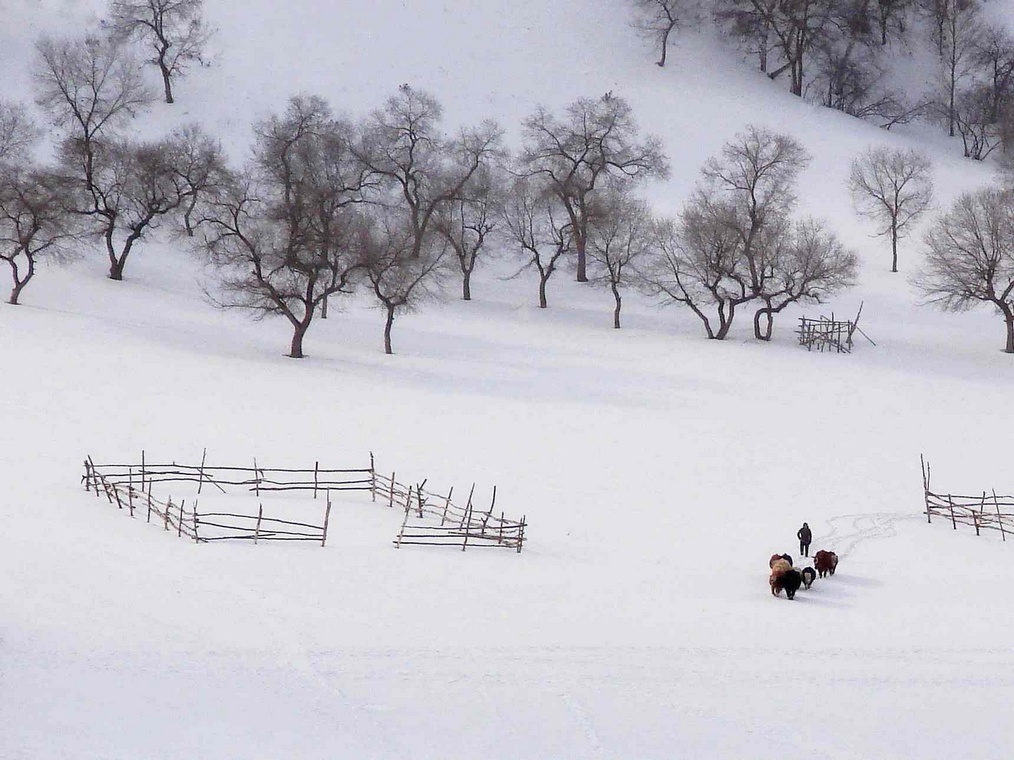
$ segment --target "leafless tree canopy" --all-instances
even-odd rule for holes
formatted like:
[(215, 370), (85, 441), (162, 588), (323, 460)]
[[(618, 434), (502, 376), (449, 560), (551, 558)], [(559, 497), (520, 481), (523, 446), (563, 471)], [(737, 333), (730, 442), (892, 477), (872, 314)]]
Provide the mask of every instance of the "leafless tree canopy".
[(588, 255), (591, 273), (590, 281), (609, 290), (614, 298), (613, 327), (618, 330), (621, 326), (620, 316), (622, 305), (621, 289), (637, 279), (636, 267), (650, 249), (654, 220), (647, 204), (626, 194), (615, 192), (597, 199), (600, 208), (596, 216), (600, 220), (593, 228), (588, 241)]
[(857, 209), (861, 214), (874, 220), (881, 226), (876, 235), (889, 236), (892, 244), (892, 272), (897, 272), (898, 241), (909, 233), (912, 225), (929, 208), (933, 197), (932, 164), (925, 155), (913, 149), (906, 150), (872, 147), (852, 160), (849, 189)]
[(27, 164), (0, 162), (0, 259), (8, 263), (14, 283), (7, 302), (17, 306), (21, 293), (35, 274), (37, 263), (43, 259), (60, 260), (71, 255), (67, 244), (74, 234), (73, 221), (67, 205), (67, 187), (55, 173), (35, 168)]
[(938, 218), (926, 235), (926, 242), (929, 248), (923, 268), (915, 280), (928, 302), (950, 311), (963, 311), (984, 303), (993, 305), (1003, 317), (1006, 327), (1005, 352), (1014, 354), (1014, 196), (1010, 191), (990, 188), (962, 195), (947, 213)]
[(90, 36), (85, 38), (60, 40), (44, 39), (37, 44), (38, 62), (35, 74), (36, 100), (51, 116), (55, 124), (69, 128), (76, 137), (87, 142), (106, 130), (116, 128), (151, 103), (152, 97), (142, 81), (137, 61), (123, 44), (110, 38)]
[(479, 258), (490, 249), (489, 241), (500, 225), (503, 216), (505, 175), (501, 167), (491, 164), (478, 171), (466, 186), (460, 198), (450, 202), (443, 207), (437, 219), (437, 229), (452, 249), (462, 276), (462, 300), (471, 300), (471, 278)]
[(40, 136), (40, 131), (23, 105), (0, 100), (0, 162), (25, 160)]
[[(356, 154), (364, 168), (378, 183), (371, 199), (383, 208), (371, 225), (371, 234), (366, 237), (364, 270), (387, 317), (384, 336), (386, 353), (391, 353), (391, 332), (396, 313), (413, 308), (414, 302), (427, 296), (446, 270), (443, 265), (455, 241), (473, 247), (477, 239), (462, 229), (462, 237), (447, 224), (451, 214), (463, 204), (472, 204), (469, 213), (473, 222), (484, 178), (503, 157), (502, 129), (491, 120), (447, 138), (441, 130), (442, 109), (432, 94), (404, 85), (366, 120)], [(469, 258), (476, 248), (462, 253)]]
[(334, 116), (326, 102), (317, 97), (299, 97), (291, 99), (285, 112), (258, 125), (254, 160), (242, 173), (202, 204), (204, 211), (198, 226), (203, 229), (204, 248), (217, 275), (219, 290), (212, 298), (222, 308), (245, 308), (260, 317), (270, 314), (283, 315), (294, 329), (289, 355), (295, 359), (303, 357), (303, 340), (319, 307), (332, 295), (350, 293), (359, 264), (357, 243), (364, 225), (359, 209), (369, 178), (352, 151), (354, 132), (352, 124)]
[(212, 33), (203, 16), (203, 0), (113, 0), (110, 11), (113, 30), (119, 37), (137, 39), (151, 50), (152, 56), (148, 62), (158, 67), (163, 81), (165, 103), (174, 103), (172, 81), (175, 77), (184, 75), (191, 64), (202, 61), (204, 48)]
[(685, 25), (695, 19), (696, 4), (687, 0), (630, 0), (635, 16), (634, 27), (659, 50), (660, 57), (656, 64), (660, 67), (664, 67), (667, 61), (667, 54), (673, 33), (678, 31)]
[(738, 307), (754, 300), (761, 303), (754, 315), (754, 334), (757, 339), (770, 340), (774, 315), (796, 301), (820, 302), (828, 295), (851, 285), (857, 272), (857, 259), (821, 223), (812, 220), (795, 221), (791, 215), (795, 202), (794, 186), (797, 176), (810, 159), (804, 149), (790, 137), (751, 126), (724, 147), (722, 154), (706, 163), (701, 182), (676, 223), (657, 224), (658, 247), (647, 268), (647, 280), (654, 292), (669, 300), (686, 305), (701, 319), (709, 338), (725, 339), (731, 327)]
[(503, 213), (504, 225), (502, 235), (508, 248), (518, 252), (523, 262), (515, 277), (529, 269), (535, 269), (539, 278), (539, 308), (548, 308), (547, 286), (550, 279), (564, 259), (573, 252), (572, 222), (564, 206), (555, 195), (543, 192), (531, 178), (520, 177), (510, 186)]
[(574, 249), (577, 255), (577, 281), (587, 281), (586, 264), (587, 239), (594, 221), (594, 201), (597, 193), (622, 187), (629, 187), (650, 178), (668, 176), (668, 161), (656, 136), (639, 140), (639, 132), (630, 107), (623, 98), (607, 93), (599, 99), (582, 98), (569, 105), (561, 119), (541, 107), (523, 122), (524, 145), (519, 162), (521, 171), (537, 180), (544, 192), (551, 193), (560, 201), (570, 218)]

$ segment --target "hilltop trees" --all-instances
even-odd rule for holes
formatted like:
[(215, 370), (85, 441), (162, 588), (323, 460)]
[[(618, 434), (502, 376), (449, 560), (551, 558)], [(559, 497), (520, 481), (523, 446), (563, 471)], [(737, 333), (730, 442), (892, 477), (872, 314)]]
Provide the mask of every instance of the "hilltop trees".
[(929, 248), (924, 266), (916, 281), (929, 302), (949, 311), (964, 311), (981, 304), (992, 304), (1004, 319), (1006, 330), (1005, 352), (1014, 354), (1014, 197), (1009, 190), (985, 189), (962, 195), (947, 212), (936, 221), (926, 235), (926, 242)]
[(883, 225), (877, 236), (890, 236), (892, 251), (892, 272), (898, 272), (898, 240), (908, 234), (910, 226), (927, 210), (933, 198), (932, 166), (928, 158), (914, 149), (906, 150), (872, 147), (852, 160), (849, 189), (857, 209), (862, 215), (873, 219)]
[(668, 176), (668, 162), (657, 136), (639, 140), (639, 132), (629, 104), (622, 98), (608, 93), (597, 99), (581, 98), (567, 107), (563, 119), (540, 107), (523, 122), (524, 147), (519, 158), (519, 171), (537, 182), (538, 192), (551, 194), (565, 210), (570, 222), (569, 231), (576, 256), (576, 277), (579, 282), (587, 282), (587, 242), (595, 222), (596, 198), (611, 190), (630, 188), (650, 178)]
[(115, 34), (126, 39), (135, 39), (148, 47), (153, 57), (146, 61), (158, 68), (162, 78), (165, 102), (171, 105), (174, 101), (172, 78), (185, 74), (191, 63), (201, 62), (204, 48), (212, 33), (203, 18), (203, 0), (113, 0), (110, 9), (111, 24)]

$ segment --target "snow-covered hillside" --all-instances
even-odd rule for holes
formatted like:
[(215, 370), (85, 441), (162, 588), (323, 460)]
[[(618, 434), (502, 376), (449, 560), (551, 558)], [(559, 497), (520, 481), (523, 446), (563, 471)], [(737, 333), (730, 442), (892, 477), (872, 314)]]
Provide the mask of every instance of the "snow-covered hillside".
[[(206, 10), (219, 32), (214, 63), (180, 83), (176, 106), (159, 105), (136, 122), (143, 132), (194, 119), (219, 136), (237, 160), (246, 154), (250, 125), (297, 92), (321, 93), (339, 110), (364, 114), (407, 81), (438, 96), (451, 126), (496, 117), (516, 141), (518, 123), (538, 102), (554, 108), (611, 90), (629, 99), (644, 131), (660, 135), (674, 165), (672, 179), (648, 189), (657, 210), (678, 210), (703, 161), (749, 122), (793, 133), (815, 157), (801, 180), (801, 207), (827, 220), (862, 257), (861, 283), (832, 304), (782, 313), (770, 346), (749, 339), (746, 319), (728, 342), (706, 342), (693, 316), (630, 298), (624, 329), (612, 331), (610, 295), (556, 277), (547, 312), (534, 308), (535, 285), (503, 264), (478, 272), (471, 304), (452, 300), (398, 320), (394, 357), (382, 354), (382, 315), (363, 299), (310, 330), (303, 362), (286, 359), (287, 326), (214, 311), (200, 294), (200, 265), (174, 243), (150, 243), (136, 253), (124, 282), (109, 281), (99, 252), (67, 268), (42, 271), (18, 308), (0, 308), (0, 637), (0, 758), (716, 758), (1006, 758), (1014, 737), (1005, 708), (1014, 694), (1014, 612), (1009, 603), (1014, 547), (924, 519), (918, 454), (933, 461), (935, 486), (957, 492), (1014, 491), (1009, 412), (1014, 370), (995, 314), (944, 315), (919, 306), (907, 279), (921, 256), (917, 237), (903, 244), (900, 274), (889, 274), (888, 248), (853, 214), (844, 185), (851, 156), (870, 144), (915, 145), (917, 137), (884, 131), (799, 102), (734, 59), (706, 36), (685, 38), (662, 71), (627, 26), (622, 4), (609, 0), (519, 0), (509, 4), (414, 0), (331, 1), (213, 0)], [(328, 546), (192, 544), (131, 518), (81, 489), (82, 460), (199, 459), (204, 448), (215, 461), (360, 467), (373, 450), (379, 467), (440, 489), (498, 486), (497, 507), (529, 521), (524, 553), (391, 547), (401, 515), (360, 497), (335, 501)], [(31, 39), (99, 22), (98, 0), (5, 2), (0, 57), (4, 97), (30, 98)], [(805, 519), (815, 529), (814, 547), (838, 550), (840, 571), (790, 602), (768, 594), (766, 560), (773, 551), (795, 553), (794, 531)], [(795, 346), (791, 330), (799, 313), (854, 313), (862, 301), (867, 343), (848, 356), (809, 353)], [(937, 139), (932, 148), (940, 205), (992, 176)]]

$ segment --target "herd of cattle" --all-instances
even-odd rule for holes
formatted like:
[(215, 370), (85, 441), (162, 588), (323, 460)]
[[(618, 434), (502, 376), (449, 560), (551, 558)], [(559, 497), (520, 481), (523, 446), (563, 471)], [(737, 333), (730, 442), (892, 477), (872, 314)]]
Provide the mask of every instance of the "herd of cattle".
[(772, 555), (769, 561), (770, 574), (769, 581), (772, 595), (777, 596), (784, 590), (789, 601), (794, 599), (795, 594), (801, 586), (806, 589), (810, 588), (816, 577), (824, 578), (827, 574), (834, 575), (838, 562), (838, 555), (832, 551), (820, 550), (814, 556), (814, 566), (801, 569), (792, 565), (792, 556), (785, 554), (778, 554)]

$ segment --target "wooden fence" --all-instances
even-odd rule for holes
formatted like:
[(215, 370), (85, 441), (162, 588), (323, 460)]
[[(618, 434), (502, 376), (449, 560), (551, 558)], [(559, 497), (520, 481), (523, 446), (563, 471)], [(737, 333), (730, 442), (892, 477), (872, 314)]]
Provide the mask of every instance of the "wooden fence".
[[(352, 481), (336, 479), (338, 470), (285, 470), (266, 468), (209, 467), (204, 462), (198, 467), (175, 464), (146, 464), (142, 453), (142, 465), (105, 464), (95, 465), (90, 456), (84, 461), (85, 474), (82, 479), (86, 488), (98, 497), (104, 494), (110, 503), (128, 511), (135, 518), (135, 510), (144, 510), (149, 524), (153, 516), (167, 530), (201, 543), (224, 540), (280, 541), (318, 541), (325, 546), (331, 506), (330, 490), (348, 490), (340, 486)], [(327, 494), (321, 525), (266, 516), (261, 503), (256, 514), (229, 512), (198, 512), (199, 499), (194, 497), (188, 510), (185, 499), (174, 505), (171, 495), (164, 502), (152, 496), (152, 486), (156, 483), (197, 483), (198, 498), (206, 482), (226, 494), (226, 486), (240, 486), (259, 495), (261, 491), (301, 490)], [(370, 490), (368, 479), (358, 490)], [(308, 475), (305, 481), (296, 480), (296, 474)]]
[(404, 517), (400, 532), (393, 542), (397, 549), (404, 545), (453, 546), (465, 550), (470, 547), (495, 547), (512, 548), (521, 553), (525, 540), (526, 518), (522, 517), (520, 521), (508, 519), (503, 512), (495, 515), (496, 489), (494, 485), (489, 509), (479, 510), (474, 506), (475, 484), (471, 487), (466, 504), (462, 506), (453, 502), (453, 486), (446, 495), (435, 494), (425, 489), (426, 480), (415, 486), (405, 486), (397, 482), (395, 472), (389, 477), (375, 472), (374, 477), (373, 500), (385, 501), (390, 508), (399, 507), (404, 510)]
[[(426, 480), (409, 487), (397, 481), (395, 471), (389, 477), (377, 472), (372, 452), (368, 469), (325, 469), (316, 461), (313, 468), (291, 469), (260, 467), (255, 460), (252, 467), (214, 466), (206, 463), (206, 450), (200, 465), (147, 462), (143, 450), (140, 464), (94, 464), (90, 456), (84, 462), (85, 473), (82, 479), (87, 489), (134, 514), (135, 507), (145, 509), (150, 523), (152, 514), (169, 530), (175, 527), (177, 534), (201, 542), (232, 540), (320, 541), (322, 547), (326, 542), (332, 491), (369, 491), (372, 501), (403, 509), (405, 515), (394, 546), (415, 545), (512, 548), (520, 553), (525, 541), (526, 520), (515, 521), (495, 512), (496, 486), (488, 509), (480, 510), (474, 504), (474, 483), (463, 506), (453, 501), (453, 486), (445, 496), (425, 490)], [(224, 494), (238, 489), (260, 497), (263, 493), (300, 491), (327, 495), (322, 524), (318, 525), (266, 516), (261, 503), (256, 514), (218, 511), (199, 512), (199, 497), (204, 487), (213, 487)], [(152, 497), (152, 486), (173, 483), (198, 485), (188, 510), (185, 499), (176, 505), (170, 497), (164, 502)]]
[(991, 490), (990, 494), (984, 491), (978, 496), (934, 493), (930, 488), (931, 467), (921, 455), (926, 520), (931, 524), (933, 516), (942, 517), (950, 521), (955, 531), (959, 524), (973, 527), (979, 536), (984, 529), (999, 531), (1003, 541), (1006, 541), (1006, 533), (1014, 531), (1014, 496), (998, 496), (995, 490)]

